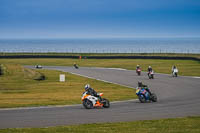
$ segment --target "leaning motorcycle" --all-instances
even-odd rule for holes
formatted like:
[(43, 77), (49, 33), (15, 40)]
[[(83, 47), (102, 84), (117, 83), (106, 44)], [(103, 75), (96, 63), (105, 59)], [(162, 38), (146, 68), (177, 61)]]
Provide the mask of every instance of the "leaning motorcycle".
[(76, 69), (80, 69), (79, 68), (77, 64), (74, 64), (74, 68)]
[(110, 103), (109, 100), (108, 100), (104, 98), (102, 98), (103, 94), (104, 93), (100, 93), (96, 94), (100, 97), (91, 96), (93, 95), (88, 95), (87, 92), (84, 92), (82, 96), (82, 102), (83, 106), (87, 109), (91, 109), (97, 107), (101, 107), (108, 108), (110, 107)]
[(136, 95), (137, 95), (140, 102), (143, 103), (149, 102), (152, 101), (153, 102), (157, 102), (157, 98), (156, 94), (152, 93), (150, 96), (150, 93), (143, 88), (139, 89), (136, 89)]

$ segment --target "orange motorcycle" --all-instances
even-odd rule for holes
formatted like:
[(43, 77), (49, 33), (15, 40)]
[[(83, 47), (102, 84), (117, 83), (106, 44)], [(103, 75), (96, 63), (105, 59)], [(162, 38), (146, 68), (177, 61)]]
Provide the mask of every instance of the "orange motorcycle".
[(90, 95), (88, 95), (87, 92), (84, 92), (82, 96), (82, 102), (83, 106), (87, 109), (91, 109), (97, 107), (101, 107), (108, 108), (110, 107), (110, 103), (109, 100), (105, 99), (106, 98), (101, 98), (103, 95), (103, 93), (98, 93), (97, 95), (99, 96), (97, 97)]

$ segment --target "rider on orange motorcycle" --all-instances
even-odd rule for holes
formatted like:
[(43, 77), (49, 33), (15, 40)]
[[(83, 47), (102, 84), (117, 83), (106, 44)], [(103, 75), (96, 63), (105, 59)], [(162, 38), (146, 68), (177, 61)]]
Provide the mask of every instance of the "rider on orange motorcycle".
[(85, 91), (87, 91), (87, 94), (90, 95), (97, 97), (99, 97), (98, 93), (92, 88), (91, 88), (89, 84), (86, 84), (85, 87)]

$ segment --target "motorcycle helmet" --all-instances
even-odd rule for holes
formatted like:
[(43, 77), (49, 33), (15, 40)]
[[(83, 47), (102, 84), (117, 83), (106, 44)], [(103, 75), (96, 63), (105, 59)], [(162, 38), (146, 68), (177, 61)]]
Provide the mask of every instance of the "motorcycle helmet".
[(138, 81), (138, 87), (142, 87), (142, 82), (140, 81)]
[(90, 85), (88, 84), (85, 85), (85, 90), (87, 91), (90, 87)]
[(176, 69), (176, 66), (174, 64), (173, 68)]
[(151, 66), (148, 67), (151, 68)]

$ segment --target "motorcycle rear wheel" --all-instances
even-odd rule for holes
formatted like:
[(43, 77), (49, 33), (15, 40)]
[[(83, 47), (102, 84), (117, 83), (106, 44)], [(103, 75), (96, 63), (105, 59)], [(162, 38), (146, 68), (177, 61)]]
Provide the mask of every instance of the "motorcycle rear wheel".
[(151, 99), (153, 102), (157, 102), (157, 98), (156, 94), (152, 93), (151, 95)]
[(102, 98), (103, 107), (105, 108), (109, 108), (110, 107), (110, 103), (109, 100), (108, 100), (104, 98)]

